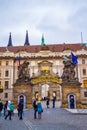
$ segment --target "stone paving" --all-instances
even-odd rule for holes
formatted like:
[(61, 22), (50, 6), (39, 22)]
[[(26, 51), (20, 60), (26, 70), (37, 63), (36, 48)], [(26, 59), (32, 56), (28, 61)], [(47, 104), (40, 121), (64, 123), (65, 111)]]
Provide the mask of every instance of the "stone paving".
[[(33, 111), (34, 113), (33, 109), (26, 110), (24, 111), (23, 120), (19, 120), (17, 115), (17, 111), (15, 109), (15, 113), (13, 117), (12, 115), (12, 120), (10, 121), (9, 119), (5, 120), (3, 115), (1, 118), (0, 116), (0, 130), (87, 130), (87, 113), (84, 113), (84, 109), (79, 110), (80, 112), (78, 113), (74, 113), (76, 112), (75, 111), (79, 111), (76, 109), (75, 110), (73, 109), (65, 109), (59, 108), (56, 104), (56, 108), (52, 108), (52, 106), (49, 106), (51, 107), (47, 109), (45, 105), (44, 103), (42, 117), (41, 121), (40, 119), (34, 119), (33, 116)], [(83, 111), (83, 114), (81, 114), (79, 113)], [(74, 111), (75, 112), (71, 112), (73, 111)]]

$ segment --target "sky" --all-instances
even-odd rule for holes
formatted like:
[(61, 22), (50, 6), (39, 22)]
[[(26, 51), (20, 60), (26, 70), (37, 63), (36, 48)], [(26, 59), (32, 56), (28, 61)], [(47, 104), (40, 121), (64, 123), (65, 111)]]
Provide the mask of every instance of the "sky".
[(42, 34), (44, 34), (45, 44), (51, 44), (76, 43), (80, 43), (82, 42), (87, 43), (87, 0), (0, 0), (0, 46), (7, 46), (9, 37), (9, 33), (11, 32), (13, 46), (20, 46), (24, 45), (25, 40), (26, 30), (28, 30), (28, 33), (30, 45), (39, 45), (41, 44), (41, 40)]

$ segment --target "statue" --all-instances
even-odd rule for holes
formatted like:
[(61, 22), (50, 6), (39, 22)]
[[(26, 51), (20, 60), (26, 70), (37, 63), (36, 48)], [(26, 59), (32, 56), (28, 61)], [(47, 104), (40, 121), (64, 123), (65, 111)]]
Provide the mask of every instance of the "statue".
[(28, 70), (29, 61), (28, 63), (25, 59), (24, 63), (19, 66), (18, 73), (18, 79), (24, 79), (25, 81), (29, 80), (29, 68)]
[(70, 60), (66, 61), (68, 60), (64, 61), (63, 62), (64, 66), (63, 71), (62, 77), (61, 77), (63, 81), (72, 81), (76, 79), (75, 76), (75, 69), (74, 71), (75, 66)]

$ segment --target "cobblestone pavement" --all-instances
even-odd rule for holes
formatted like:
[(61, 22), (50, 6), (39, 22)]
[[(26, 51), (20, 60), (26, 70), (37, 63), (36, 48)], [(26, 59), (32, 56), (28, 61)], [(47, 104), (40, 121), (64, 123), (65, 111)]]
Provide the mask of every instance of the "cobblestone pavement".
[(13, 116), (11, 121), (8, 120), (10, 119), (4, 120), (4, 118), (3, 116), (0, 120), (0, 130), (87, 130), (87, 114), (74, 114), (70, 112), (67, 111), (67, 110), (60, 108), (48, 108), (50, 109), (44, 108), (43, 111), (42, 115), (42, 119), (41, 120), (39, 119), (34, 119), (33, 116), (33, 109), (28, 110), (24, 111), (24, 115), (23, 120), (19, 120), (17, 116), (17, 114), (16, 114)]

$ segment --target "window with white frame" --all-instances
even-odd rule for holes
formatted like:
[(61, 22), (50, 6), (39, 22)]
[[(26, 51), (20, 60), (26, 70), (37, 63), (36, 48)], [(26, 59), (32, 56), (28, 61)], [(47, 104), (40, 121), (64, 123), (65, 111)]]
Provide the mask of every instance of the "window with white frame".
[(0, 67), (2, 63), (0, 60)]
[(8, 77), (9, 75), (9, 71), (7, 69), (5, 72), (5, 77)]
[(84, 92), (84, 97), (87, 97), (87, 91)]
[(9, 81), (5, 81), (5, 89), (8, 89), (9, 87)]
[(82, 71), (84, 76), (85, 74), (86, 76), (86, 69), (84, 69)]
[(82, 64), (85, 64), (85, 59), (82, 59)]
[(4, 93), (4, 98), (8, 98), (8, 93)]
[(6, 61), (6, 66), (10, 65), (9, 64), (9, 61)]
[(1, 80), (0, 82), (0, 87), (1, 85)]
[(83, 80), (83, 87), (86, 88), (87, 88), (87, 80)]
[(0, 72), (0, 78), (2, 74), (1, 73), (1, 69)]

